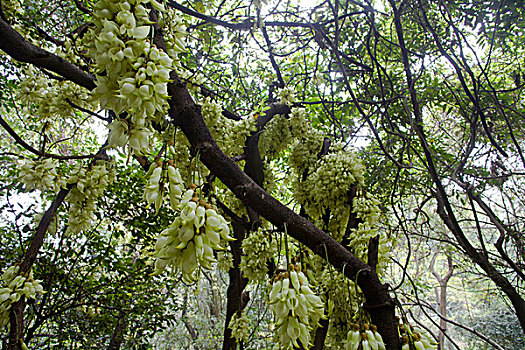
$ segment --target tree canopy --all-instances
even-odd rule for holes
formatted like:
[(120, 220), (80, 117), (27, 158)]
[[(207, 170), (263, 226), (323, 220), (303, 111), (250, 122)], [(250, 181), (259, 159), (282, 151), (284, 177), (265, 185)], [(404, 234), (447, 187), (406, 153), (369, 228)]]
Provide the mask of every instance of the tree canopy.
[(380, 1), (100, 0), (0, 1), (0, 94), (1, 154), (0, 333), (4, 349), (170, 349), (445, 349), (522, 349), (525, 343), (525, 283), (524, 121), (525, 8), (522, 1), (448, 1), (398, 0)]

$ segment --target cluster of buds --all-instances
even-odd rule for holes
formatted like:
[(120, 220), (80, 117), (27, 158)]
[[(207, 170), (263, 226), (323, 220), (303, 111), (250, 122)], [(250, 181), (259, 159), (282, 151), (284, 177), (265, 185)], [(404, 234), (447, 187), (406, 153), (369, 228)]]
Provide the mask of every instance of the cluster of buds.
[(278, 93), (279, 98), (281, 103), (290, 106), (295, 102), (294, 90), (288, 86), (284, 86)]
[(259, 281), (264, 279), (268, 270), (267, 263), (277, 252), (277, 248), (271, 244), (270, 239), (268, 234), (262, 231), (258, 231), (244, 239), (242, 243), (243, 254), (241, 258), (240, 267), (245, 277), (253, 281)]
[(188, 190), (183, 194), (177, 208), (178, 214), (172, 224), (166, 229), (162, 231), (156, 242), (155, 251), (156, 260), (154, 274), (160, 274), (169, 263), (181, 269), (184, 282), (192, 283), (197, 280), (196, 270), (200, 266), (206, 269), (211, 269), (215, 260), (213, 250), (225, 250), (220, 244), (221, 238), (227, 241), (235, 240), (229, 234), (230, 232), (228, 222), (209, 205), (203, 199), (199, 199), (196, 190), (196, 185), (192, 184)]
[(96, 208), (96, 200), (103, 194), (105, 190), (115, 179), (115, 170), (111, 161), (98, 160), (88, 168), (83, 167), (82, 164), (77, 164), (70, 177), (68, 178), (67, 183), (76, 185), (71, 190), (67, 198), (70, 204), (68, 215), (68, 224), (67, 233), (73, 233), (86, 229), (91, 226), (93, 218), (93, 213)]
[(171, 160), (167, 163), (168, 165), (166, 171), (163, 171), (163, 166), (162, 162), (152, 165), (148, 174), (149, 175), (148, 180), (144, 193), (144, 199), (150, 206), (153, 202), (157, 213), (162, 205), (164, 186), (163, 179), (167, 177), (168, 181), (168, 185), (170, 202), (171, 207), (176, 210), (181, 200), (184, 186), (184, 181), (183, 181), (179, 171)]
[(35, 189), (42, 190), (54, 189), (55, 185), (55, 181), (57, 174), (54, 162), (51, 158), (40, 160), (36, 160), (29, 159), (22, 164), (19, 173), (20, 181), (25, 184), (27, 190), (31, 190)]
[(246, 315), (242, 313), (235, 313), (232, 318), (228, 326), (232, 332), (232, 336), (239, 342), (248, 340), (249, 330), (249, 321)]
[[(128, 112), (132, 118), (115, 120), (110, 127), (111, 132), (109, 139), (110, 147), (122, 147), (128, 143), (139, 154), (149, 149), (151, 130), (150, 125), (167, 112), (167, 86), (170, 72), (174, 67), (172, 58), (149, 42), (153, 32), (149, 15), (149, 5), (162, 13), (164, 10), (163, 5), (154, 0), (140, 0), (120, 1), (100, 0), (95, 4), (94, 20), (95, 28), (92, 33), (92, 42), (89, 53), (93, 57), (99, 73), (96, 77), (96, 87), (93, 92), (99, 99), (103, 108), (114, 110), (117, 114)], [(175, 54), (183, 49), (179, 43), (170, 49), (171, 54)]]
[(280, 345), (286, 349), (300, 346), (307, 347), (310, 343), (310, 332), (318, 323), (319, 319), (323, 316), (324, 310), (323, 301), (311, 290), (306, 275), (301, 271), (299, 266), (290, 265), (289, 270), (279, 274), (274, 278), (269, 295), (269, 304), (276, 320), (276, 332)]
[(418, 350), (434, 350), (438, 348), (437, 346), (438, 344), (434, 341), (426, 334), (419, 330), (418, 330), (410, 324), (404, 319), (405, 322), (399, 324), (399, 331), (401, 338), (402, 350), (409, 350), (413, 349)]
[(18, 301), (23, 296), (29, 298), (36, 299), (36, 293), (43, 294), (44, 292), (39, 280), (34, 280), (33, 277), (32, 272), (18, 274), (19, 270), (19, 266), (15, 265), (10, 267), (5, 271), (0, 280), (2, 288), (0, 288), (0, 330), (9, 323), (9, 312), (12, 304)]
[(350, 323), (350, 329), (347, 335), (347, 339), (345, 345), (345, 350), (356, 350), (360, 349), (365, 350), (382, 350), (386, 349), (383, 340), (381, 336), (377, 331), (377, 327), (374, 325), (369, 326), (368, 324), (364, 324), (362, 328), (358, 324)]

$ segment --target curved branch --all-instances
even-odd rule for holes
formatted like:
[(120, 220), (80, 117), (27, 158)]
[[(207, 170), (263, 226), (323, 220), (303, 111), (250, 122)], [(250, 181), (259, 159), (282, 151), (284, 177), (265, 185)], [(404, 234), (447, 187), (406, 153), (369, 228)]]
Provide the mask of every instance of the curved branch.
[(106, 158), (98, 154), (85, 155), (69, 156), (65, 156), (54, 154), (44, 152), (34, 148), (22, 139), (9, 125), (0, 114), (0, 125), (14, 138), (17, 143), (27, 150), (39, 156), (48, 158), (52, 158), (62, 160), (82, 159), (99, 158)]
[(0, 16), (0, 49), (17, 61), (33, 64), (38, 67), (43, 68), (58, 74), (71, 81), (90, 90), (96, 87), (93, 76), (85, 72), (73, 64), (60, 57), (55, 55), (32, 44), (26, 40), (3, 19)]

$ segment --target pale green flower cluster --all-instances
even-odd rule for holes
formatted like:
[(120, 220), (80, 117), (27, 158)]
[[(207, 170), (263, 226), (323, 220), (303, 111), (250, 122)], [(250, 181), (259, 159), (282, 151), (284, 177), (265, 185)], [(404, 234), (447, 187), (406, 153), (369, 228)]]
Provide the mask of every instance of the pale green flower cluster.
[[(82, 54), (78, 54), (83, 52), (85, 48), (82, 42), (78, 40), (73, 39), (70, 37), (66, 36), (60, 39), (63, 41), (63, 45), (56, 46), (55, 54), (60, 57), (61, 57), (78, 66), (85, 66), (85, 59)], [(98, 106), (98, 101), (92, 100), (92, 102), (95, 106)], [(90, 99), (86, 99), (87, 102)]]
[(228, 250), (223, 250), (225, 251), (218, 251), (217, 254), (217, 267), (224, 272), (228, 272), (230, 269), (234, 267), (233, 261), (233, 257), (232, 253)]
[[(361, 189), (353, 199), (353, 212), (362, 220), (357, 229), (353, 229), (351, 234), (349, 246), (353, 253), (363, 261), (367, 260), (368, 245), (371, 238), (378, 235), (378, 225), (380, 221), (381, 211), (379, 207), (380, 202), (369, 193), (364, 193)], [(380, 273), (385, 268), (392, 253), (391, 244), (391, 239), (381, 235), (379, 243), (378, 261), (377, 272)]]
[(212, 249), (225, 250), (221, 244), (221, 238), (227, 241), (235, 240), (229, 234), (230, 232), (228, 222), (209, 205), (203, 200), (198, 200), (198, 194), (194, 190), (196, 186), (191, 186), (183, 195), (178, 206), (178, 214), (171, 225), (167, 229), (163, 230), (157, 239), (154, 256), (156, 257), (154, 274), (161, 274), (169, 264), (181, 269), (183, 280), (188, 283), (192, 283), (198, 280), (198, 270), (199, 266), (209, 270), (215, 261)]
[(282, 348), (287, 349), (300, 346), (299, 343), (305, 348), (310, 346), (310, 333), (318, 324), (319, 319), (323, 316), (324, 310), (324, 306), (321, 300), (311, 289), (306, 277), (299, 267), (291, 265), (288, 271), (283, 272), (277, 275), (273, 281), (269, 295), (269, 304), (276, 321), (276, 334), (278, 341)]
[[(168, 109), (167, 97), (167, 86), (170, 72), (174, 67), (172, 58), (149, 42), (153, 34), (147, 4), (162, 12), (164, 7), (154, 0), (141, 0), (121, 1), (99, 0), (94, 7), (94, 29), (88, 39), (94, 41), (89, 47), (89, 55), (95, 59), (95, 68), (99, 70), (96, 79), (97, 88), (93, 91), (94, 96), (99, 99), (102, 108), (111, 109), (117, 113), (128, 112), (132, 117), (114, 121), (111, 127), (110, 147), (122, 147), (128, 142), (135, 152), (142, 153), (148, 150), (151, 136), (151, 123), (156, 120), (161, 122)], [(170, 50), (176, 55), (175, 47), (182, 49), (181, 45), (175, 45)]]
[(12, 304), (18, 301), (23, 296), (27, 298), (36, 299), (36, 294), (43, 294), (44, 292), (39, 280), (34, 280), (31, 270), (28, 274), (19, 274), (19, 266), (13, 265), (4, 272), (0, 280), (0, 329), (1, 329), (9, 324), (9, 314)]
[(321, 149), (324, 137), (323, 133), (312, 126), (308, 119), (308, 116), (305, 109), (301, 108), (293, 108), (290, 117), (290, 124), (296, 139), (293, 144), (290, 154), (290, 164), (300, 179), (303, 175), (303, 174), (313, 168), (318, 159), (318, 155)]
[(348, 325), (359, 310), (360, 296), (356, 294), (355, 283), (346, 277), (340, 272), (335, 270), (326, 264), (325, 260), (316, 256), (311, 261), (315, 275), (310, 276), (311, 280), (318, 281), (318, 290), (320, 290), (320, 296), (327, 306), (327, 310), (330, 320), (328, 332), (325, 342), (326, 349), (340, 349), (342, 344), (346, 338), (348, 329)]
[(24, 160), (22, 164), (20, 164), (19, 179), (25, 186), (26, 190), (31, 190), (35, 189), (44, 191), (49, 190), (56, 190), (56, 183), (57, 173), (55, 164), (51, 158), (37, 160), (29, 159)]
[(402, 350), (434, 350), (438, 348), (438, 344), (419, 328), (416, 328), (408, 323), (406, 321), (398, 325), (401, 336)]
[(291, 88), (287, 86), (285, 86), (285, 87), (279, 90), (278, 95), (281, 103), (290, 106), (295, 102), (294, 90)]
[(115, 170), (112, 163), (107, 161), (100, 160), (86, 170), (81, 164), (77, 164), (67, 182), (74, 185), (69, 194), (67, 199), (70, 204), (68, 215), (68, 224), (67, 233), (75, 233), (87, 229), (92, 225), (93, 215), (96, 205), (97, 198), (101, 196), (108, 185), (114, 181), (115, 177)]
[(24, 70), (26, 77), (20, 81), (17, 99), (24, 105), (33, 107), (31, 114), (36, 116), (43, 122), (49, 123), (49, 128), (57, 127), (62, 129), (64, 125), (60, 123), (56, 123), (57, 117), (67, 120), (74, 116), (76, 111), (65, 99), (71, 100), (75, 104), (88, 109), (95, 108), (96, 102), (89, 102), (89, 92), (83, 88), (67, 80), (61, 81), (50, 79), (39, 73), (35, 67), (31, 66)]
[(8, 18), (14, 15), (24, 15), (25, 11), (21, 1), (19, 0), (11, 0), (7, 1), (2, 1), (2, 11), (6, 14)]
[(356, 213), (357, 217), (370, 224), (374, 224), (378, 222), (381, 214), (381, 211), (379, 207), (380, 202), (369, 193), (363, 193), (363, 191), (359, 191), (353, 200), (353, 212)]
[(270, 159), (278, 155), (283, 150), (289, 146), (293, 139), (290, 122), (284, 115), (275, 115), (267, 124), (264, 129), (259, 138), (259, 149), (261, 156), (266, 157)]
[(225, 153), (230, 156), (239, 155), (243, 153), (246, 139), (252, 132), (256, 130), (255, 119), (251, 118), (244, 118), (238, 121), (232, 120), (227, 118), (222, 115), (222, 107), (208, 96), (202, 104), (202, 114), (211, 133), (217, 143)]
[(362, 185), (364, 180), (363, 176), (364, 168), (359, 159), (351, 152), (340, 151), (328, 154), (318, 160), (306, 179), (296, 190), (294, 194), (297, 201), (303, 205), (310, 217), (315, 218), (320, 218), (329, 208), (332, 215), (338, 218), (342, 218), (346, 216), (349, 201), (348, 194), (352, 186), (356, 183)]
[(345, 350), (385, 350), (386, 348), (383, 340), (381, 335), (377, 332), (377, 328), (374, 324), (370, 328), (367, 323), (362, 326), (362, 330), (358, 324), (351, 324), (344, 347)]
[(257, 281), (264, 280), (268, 271), (267, 264), (269, 260), (277, 253), (277, 248), (271, 244), (268, 234), (261, 231), (257, 231), (244, 239), (242, 243), (243, 255), (241, 259), (240, 267), (245, 277), (252, 281)]
[(169, 161), (166, 170), (163, 170), (163, 166), (161, 162), (158, 164), (152, 164), (149, 174), (148, 181), (144, 193), (144, 199), (148, 204), (148, 208), (153, 202), (157, 213), (162, 205), (164, 194), (164, 179), (168, 179), (168, 185), (170, 205), (176, 211), (183, 194), (184, 183), (178, 169), (174, 165), (173, 161)]
[(245, 314), (242, 311), (240, 314), (236, 313), (232, 317), (228, 326), (232, 331), (232, 335), (236, 340), (237, 342), (246, 341), (248, 340), (249, 332), (250, 331), (249, 324), (249, 320)]

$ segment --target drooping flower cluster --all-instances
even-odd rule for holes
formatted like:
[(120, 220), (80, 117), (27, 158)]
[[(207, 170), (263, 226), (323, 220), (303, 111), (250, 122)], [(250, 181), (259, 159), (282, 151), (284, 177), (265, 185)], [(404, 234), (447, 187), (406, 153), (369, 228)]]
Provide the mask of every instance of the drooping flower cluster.
[(157, 213), (162, 205), (164, 194), (164, 184), (163, 180), (167, 177), (170, 202), (171, 207), (176, 211), (183, 192), (184, 184), (179, 171), (175, 166), (173, 161), (168, 161), (167, 171), (163, 170), (162, 161), (157, 164), (152, 164), (152, 167), (148, 173), (150, 174), (148, 180), (144, 193), (144, 198), (148, 204), (149, 207), (153, 202)]
[[(152, 122), (161, 120), (167, 111), (167, 86), (170, 72), (173, 68), (173, 59), (150, 42), (153, 32), (150, 19), (148, 5), (162, 12), (164, 7), (155, 0), (145, 0), (119, 1), (101, 0), (95, 4), (94, 19), (95, 28), (90, 37), (93, 41), (88, 51), (95, 61), (95, 67), (98, 71), (96, 78), (97, 88), (92, 92), (100, 101), (102, 108), (111, 109), (117, 113), (126, 112), (132, 116), (129, 118), (115, 120), (111, 126), (110, 147), (122, 147), (128, 142), (135, 152), (142, 153), (148, 149), (151, 135), (150, 126)], [(180, 43), (171, 47), (169, 51), (175, 54), (182, 49)]]
[(318, 159), (318, 155), (321, 149), (324, 137), (322, 131), (312, 127), (311, 123), (309, 122), (306, 110), (302, 108), (293, 108), (290, 117), (290, 123), (294, 135), (296, 139), (293, 143), (290, 154), (290, 164), (298, 176), (302, 176), (313, 169)]
[(350, 329), (348, 333), (345, 345), (345, 350), (356, 350), (360, 349), (365, 350), (385, 350), (386, 348), (381, 335), (377, 331), (377, 327), (374, 325), (369, 326), (368, 324), (364, 324), (362, 328), (360, 328), (359, 324), (351, 324)]
[(293, 136), (290, 126), (290, 122), (284, 115), (276, 115), (266, 125), (259, 139), (259, 148), (261, 155), (270, 158), (276, 156), (291, 143)]
[(307, 278), (298, 266), (290, 265), (289, 270), (281, 273), (274, 278), (269, 295), (269, 304), (276, 321), (276, 335), (281, 346), (285, 349), (289, 349), (293, 347), (299, 347), (299, 341), (303, 347), (308, 347), (310, 343), (310, 332), (318, 323), (319, 319), (323, 316), (324, 308), (322, 301), (310, 288)]
[(37, 160), (29, 159), (26, 160), (21, 164), (19, 173), (20, 181), (25, 184), (26, 190), (31, 190), (35, 189), (44, 191), (47, 190), (56, 190), (56, 182), (55, 182), (57, 175), (55, 164), (51, 158)]
[[(353, 281), (349, 279), (342, 273), (333, 269), (326, 265), (325, 261), (318, 256), (311, 260), (316, 271), (315, 279), (319, 284), (318, 289), (322, 291), (320, 294), (322, 298), (329, 307), (330, 321), (332, 325), (342, 324), (347, 325), (359, 310), (359, 296)], [(327, 338), (327, 344), (340, 344), (346, 335), (347, 327), (334, 329), (333, 326), (330, 330), (330, 337)]]
[(31, 270), (28, 274), (19, 274), (20, 267), (14, 264), (4, 272), (0, 280), (0, 330), (9, 323), (9, 314), (12, 304), (18, 301), (23, 296), (27, 298), (35, 299), (37, 294), (43, 294), (44, 292), (39, 280), (34, 280)]
[(180, 269), (182, 273), (183, 280), (188, 283), (196, 282), (198, 276), (195, 271), (201, 266), (206, 269), (210, 269), (215, 261), (213, 250), (225, 250), (221, 243), (221, 238), (227, 241), (234, 239), (229, 235), (229, 223), (203, 200), (199, 200), (194, 184), (183, 195), (178, 206), (178, 214), (171, 225), (160, 233), (155, 246), (155, 274), (160, 274), (170, 264)]
[(252, 132), (256, 130), (254, 118), (245, 118), (238, 120), (229, 119), (223, 116), (221, 106), (210, 98), (208, 96), (202, 104), (202, 114), (208, 127), (217, 143), (226, 154), (232, 156), (243, 154), (246, 139), (250, 134)]
[(91, 226), (97, 198), (101, 196), (108, 185), (114, 181), (115, 177), (115, 172), (112, 162), (100, 160), (87, 169), (78, 164), (73, 171), (73, 175), (69, 178), (67, 182), (74, 185), (67, 198), (70, 204), (68, 215), (68, 233), (74, 233), (88, 228)]
[(223, 250), (225, 251), (218, 251), (217, 254), (217, 268), (227, 273), (230, 269), (234, 267), (233, 261), (233, 257), (232, 253), (228, 250)]
[[(353, 200), (353, 204), (352, 211), (361, 221), (356, 229), (351, 229), (351, 239), (349, 246), (354, 254), (364, 261), (367, 259), (368, 245), (371, 238), (379, 235), (378, 226), (380, 221), (381, 211), (379, 207), (379, 201), (369, 193), (362, 190), (358, 190)], [(381, 237), (379, 247), (379, 258), (377, 269), (379, 273), (384, 270), (387, 262), (392, 253), (391, 250), (391, 239), (385, 237)]]
[[(334, 150), (317, 161), (314, 168), (310, 170), (308, 177), (294, 192), (296, 200), (303, 205), (309, 216), (313, 218), (320, 218), (329, 209), (331, 214), (334, 218), (339, 229), (339, 235), (342, 235), (348, 214), (349, 202), (348, 194), (353, 186), (363, 184), (364, 167), (354, 153), (342, 150), (337, 150), (334, 145)], [(342, 237), (334, 237), (339, 240)]]
[(63, 128), (69, 123), (56, 123), (57, 118), (62, 118), (65, 120), (69, 120), (75, 117), (75, 108), (65, 100), (68, 99), (75, 104), (81, 107), (89, 109), (97, 107), (94, 101), (89, 102), (89, 92), (85, 89), (67, 80), (60, 81), (46, 77), (38, 70), (35, 67), (31, 66), (24, 70), (25, 78), (20, 81), (17, 96), (20, 102), (26, 106), (31, 106), (30, 113), (31, 117), (36, 117), (44, 123), (48, 123), (50, 128), (56, 127), (62, 129), (57, 131), (64, 132)]
[(287, 86), (285, 86), (279, 91), (278, 95), (280, 99), (280, 102), (289, 106), (290, 106), (295, 102), (294, 91), (294, 90)]
[(271, 244), (268, 234), (261, 231), (258, 231), (243, 240), (242, 247), (244, 253), (241, 259), (240, 268), (246, 278), (253, 281), (259, 281), (264, 279), (268, 271), (267, 264), (270, 259), (276, 254), (277, 248)]
[(412, 349), (421, 350), (434, 350), (438, 348), (437, 346), (438, 344), (434, 341), (426, 334), (419, 329), (417, 329), (411, 325), (405, 320), (405, 322), (398, 325), (401, 338), (402, 350), (408, 350)]
[(249, 330), (250, 330), (249, 325), (249, 320), (245, 314), (242, 312), (240, 313), (235, 313), (231, 319), (228, 326), (232, 331), (232, 336), (239, 342), (248, 340)]

